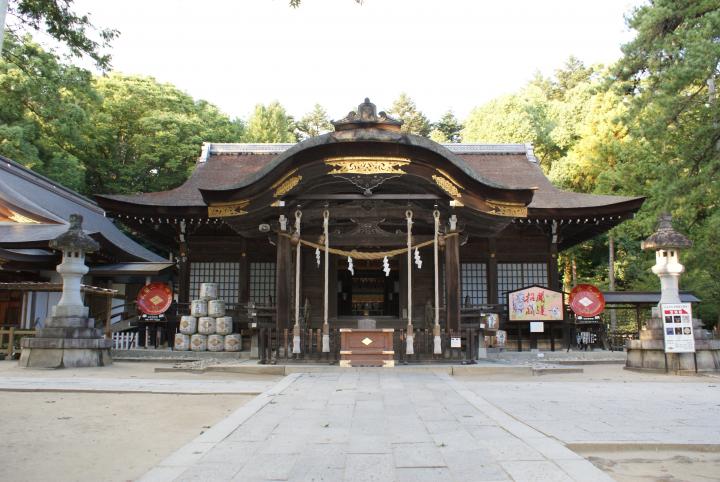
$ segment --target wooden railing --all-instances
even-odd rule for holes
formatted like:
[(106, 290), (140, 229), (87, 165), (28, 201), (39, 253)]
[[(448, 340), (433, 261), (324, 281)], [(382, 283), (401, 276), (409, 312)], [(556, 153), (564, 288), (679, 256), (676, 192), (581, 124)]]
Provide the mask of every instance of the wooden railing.
[[(17, 329), (13, 327), (8, 328), (0, 328), (0, 353), (6, 356), (10, 356), (14, 353), (16, 337), (20, 339), (26, 336), (35, 336), (36, 332), (35, 330), (27, 330)], [(7, 342), (5, 342), (6, 336), (7, 338)]]

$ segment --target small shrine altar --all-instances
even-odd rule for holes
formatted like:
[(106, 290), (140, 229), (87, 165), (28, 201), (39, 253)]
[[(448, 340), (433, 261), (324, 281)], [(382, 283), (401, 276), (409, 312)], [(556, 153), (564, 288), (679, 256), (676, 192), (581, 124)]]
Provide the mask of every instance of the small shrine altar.
[(340, 359), (340, 367), (394, 367), (393, 328), (377, 329), (375, 319), (359, 319), (357, 328), (343, 328), (339, 329), (341, 338)]

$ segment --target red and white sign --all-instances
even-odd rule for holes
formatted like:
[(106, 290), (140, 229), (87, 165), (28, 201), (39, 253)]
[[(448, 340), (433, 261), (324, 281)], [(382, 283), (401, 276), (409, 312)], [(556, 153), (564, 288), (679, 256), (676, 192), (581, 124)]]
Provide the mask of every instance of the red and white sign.
[(143, 313), (150, 315), (158, 315), (163, 313), (169, 308), (172, 301), (172, 291), (167, 284), (158, 282), (146, 285), (139, 291), (136, 302), (139, 310)]
[(574, 287), (570, 293), (570, 307), (576, 315), (590, 318), (598, 315), (603, 312), (605, 305), (605, 300), (601, 291), (595, 286), (587, 284), (581, 284)]
[(682, 303), (678, 304), (661, 304), (664, 337), (666, 353), (695, 353), (695, 348), (692, 321), (691, 303)]

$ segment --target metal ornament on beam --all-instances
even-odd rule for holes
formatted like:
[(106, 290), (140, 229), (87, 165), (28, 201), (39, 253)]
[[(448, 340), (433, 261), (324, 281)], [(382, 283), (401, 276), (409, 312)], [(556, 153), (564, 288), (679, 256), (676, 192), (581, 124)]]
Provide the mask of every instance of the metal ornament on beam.
[(332, 168), (327, 175), (350, 174), (368, 175), (385, 174), (403, 175), (407, 173), (400, 168), (411, 163), (410, 159), (398, 157), (372, 157), (374, 158), (349, 156), (345, 157), (329, 158), (324, 161), (326, 165)]
[(212, 218), (239, 216), (249, 213), (245, 209), (250, 204), (250, 200), (241, 200), (239, 201), (235, 201), (213, 204), (208, 206), (208, 217)]

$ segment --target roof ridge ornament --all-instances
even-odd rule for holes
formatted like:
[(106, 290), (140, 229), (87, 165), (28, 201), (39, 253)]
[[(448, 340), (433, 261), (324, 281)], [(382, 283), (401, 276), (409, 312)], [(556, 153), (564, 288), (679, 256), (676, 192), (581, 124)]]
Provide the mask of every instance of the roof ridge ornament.
[(368, 97), (358, 106), (357, 111), (352, 111), (344, 118), (337, 121), (332, 121), (335, 131), (339, 131), (362, 128), (375, 128), (392, 131), (400, 131), (403, 121), (388, 116), (386, 112), (382, 111), (377, 113), (375, 104), (371, 103)]

